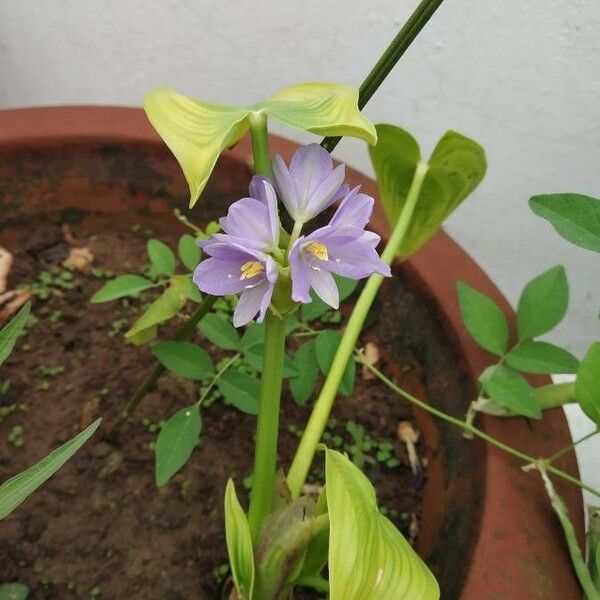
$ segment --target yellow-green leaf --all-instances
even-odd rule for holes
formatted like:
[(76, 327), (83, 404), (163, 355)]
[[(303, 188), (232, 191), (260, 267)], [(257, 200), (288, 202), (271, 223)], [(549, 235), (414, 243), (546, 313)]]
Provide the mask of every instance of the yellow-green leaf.
[(255, 570), (253, 550), (251, 535), (247, 517), (237, 498), (233, 481), (229, 479), (226, 488), (224, 505), (226, 542), (233, 580), (241, 600), (252, 600), (255, 575)]
[(371, 145), (377, 143), (377, 133), (372, 123), (363, 116), (358, 108), (358, 89), (344, 85), (321, 82), (310, 82), (289, 87), (277, 92), (268, 101), (258, 104), (266, 113), (289, 126), (325, 136), (348, 136), (361, 139)]
[(428, 568), (393, 524), (378, 511), (374, 488), (366, 477), (346, 456), (331, 450), (326, 450), (326, 493), (330, 521), (329, 562), (330, 600), (379, 600), (388, 598), (398, 600), (438, 600), (440, 596), (439, 586)]
[[(474, 141), (454, 131), (448, 131), (439, 141), (428, 162), (428, 168), (420, 190), (419, 197), (410, 224), (399, 250), (400, 257), (407, 257), (424, 245), (439, 228), (443, 222), (478, 185), (487, 170), (484, 149)], [(418, 143), (408, 132), (396, 126), (382, 124), (376, 126), (378, 137), (377, 145), (369, 149), (387, 219), (393, 229), (404, 206), (417, 166), (421, 160)]]
[(249, 127), (248, 117), (251, 111), (247, 108), (241, 108), (205, 102), (188, 98), (169, 88), (158, 88), (148, 93), (144, 100), (144, 108), (150, 121), (177, 159), (184, 173), (190, 189), (190, 207), (194, 205), (204, 188), (218, 158), (222, 151), (239, 140)]

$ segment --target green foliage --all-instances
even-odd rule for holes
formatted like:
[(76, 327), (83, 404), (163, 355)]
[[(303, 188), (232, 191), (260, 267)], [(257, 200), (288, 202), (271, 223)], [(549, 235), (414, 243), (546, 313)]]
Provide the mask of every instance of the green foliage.
[(166, 368), (175, 374), (182, 377), (195, 380), (201, 380), (214, 372), (214, 367), (211, 359), (207, 352), (195, 344), (188, 342), (168, 341), (166, 342), (159, 342), (153, 345), (152, 350), (153, 354), (161, 363)]
[(208, 313), (200, 322), (198, 327), (206, 338), (213, 344), (218, 347), (225, 350), (236, 350), (240, 348), (240, 336), (238, 332), (229, 320), (213, 313)]
[(530, 207), (533, 212), (549, 221), (558, 233), (567, 240), (576, 245), (589, 250), (600, 252), (600, 200), (595, 198), (579, 194), (569, 193), (561, 193), (557, 194), (541, 195), (532, 197), (529, 202)]
[(254, 415), (258, 414), (259, 403), (260, 383), (257, 379), (239, 371), (228, 371), (221, 376), (217, 383), (218, 388), (228, 402), (243, 412)]
[(575, 387), (575, 396), (582, 409), (590, 419), (600, 426), (600, 341), (592, 344), (579, 366)]
[(155, 445), (155, 476), (157, 485), (162, 486), (187, 463), (195, 447), (199, 444), (201, 429), (201, 418), (198, 405), (194, 404), (179, 410), (170, 417), (162, 426)]
[(555, 327), (565, 316), (568, 305), (569, 290), (564, 267), (556, 266), (529, 281), (523, 290), (518, 303), (517, 316), (517, 325), (519, 340), (526, 340), (546, 333)]
[(460, 309), (463, 321), (467, 329), (480, 346), (486, 350), (498, 355), (503, 355), (507, 348), (509, 333), (506, 318), (498, 306), (489, 298), (463, 282), (457, 282), (456, 286), (458, 295)]
[(480, 377), (480, 382), (486, 394), (501, 406), (516, 414), (540, 420), (542, 414), (534, 395), (533, 390), (527, 381), (518, 373), (512, 369), (503, 365), (497, 365), (488, 368)]
[(375, 490), (363, 473), (343, 455), (331, 450), (326, 450), (326, 492), (330, 526), (329, 549), (330, 600), (380, 600), (384, 598), (409, 598), (413, 600), (437, 600), (440, 596), (439, 588), (435, 579), (429, 570), (409, 544), (391, 522), (378, 511)]
[(147, 251), (151, 264), (158, 273), (169, 276), (173, 275), (175, 271), (176, 259), (172, 250), (162, 241), (155, 239), (150, 239), (147, 243)]
[[(315, 343), (315, 351), (319, 367), (324, 375), (327, 375), (331, 366), (337, 350), (342, 338), (342, 334), (338, 331), (330, 330), (323, 330), (316, 336)], [(343, 374), (339, 389), (340, 394), (347, 396), (351, 394), (353, 390), (356, 370), (355, 363), (352, 358), (348, 363)]]
[(95, 303), (100, 303), (109, 301), (128, 296), (136, 296), (141, 292), (153, 287), (156, 284), (143, 276), (129, 274), (120, 276), (108, 282), (91, 297), (90, 302)]
[(319, 371), (314, 340), (312, 340), (299, 347), (294, 356), (293, 363), (297, 372), (296, 376), (290, 379), (290, 386), (294, 400), (298, 404), (302, 405), (307, 402), (314, 390)]
[[(427, 170), (409, 228), (398, 253), (403, 257), (411, 255), (430, 239), (444, 221), (477, 186), (484, 176), (487, 167), (484, 150), (476, 142), (454, 131), (448, 131), (438, 142), (429, 160)], [(417, 142), (406, 130), (390, 125), (382, 124), (376, 126), (378, 141), (377, 145), (369, 149), (387, 219), (392, 227), (396, 224), (405, 202), (417, 167), (421, 160), (420, 150)]]
[(181, 260), (185, 267), (191, 271), (193, 271), (199, 264), (201, 256), (201, 251), (196, 239), (191, 234), (184, 234), (180, 239), (178, 243), (178, 253)]
[[(311, 321), (319, 318), (332, 311), (331, 307), (320, 299), (315, 293), (311, 291), (311, 303), (302, 305), (301, 310), (301, 316), (304, 321)], [(339, 292), (340, 302), (348, 298), (354, 291), (358, 285), (358, 281), (338, 276), (335, 277)]]
[[(353, 463), (361, 470), (367, 464), (375, 464), (378, 462), (390, 468), (394, 468), (400, 464), (393, 454), (393, 446), (391, 442), (378, 442), (369, 437), (365, 432), (362, 426), (351, 420), (346, 423), (346, 430), (352, 439), (352, 443), (348, 445), (343, 446), (350, 456)], [(331, 440), (335, 444), (336, 436), (326, 436), (326, 431), (322, 438), (326, 441)]]
[(232, 577), (237, 591), (241, 600), (252, 600), (253, 594), (255, 575), (254, 556), (251, 535), (247, 517), (238, 500), (233, 481), (229, 479), (226, 487), (224, 503), (224, 515), (227, 550), (232, 572)]
[(184, 305), (187, 299), (189, 288), (191, 284), (190, 280), (184, 276), (172, 276), (169, 287), (154, 301), (126, 334), (126, 338), (137, 345), (152, 340), (156, 335), (156, 326), (166, 321), (175, 316)]
[(357, 106), (358, 90), (347, 86), (325, 83), (306, 83), (286, 88), (276, 93), (268, 100), (245, 107), (234, 107), (188, 98), (169, 88), (158, 88), (145, 95), (144, 106), (148, 118), (177, 159), (184, 173), (190, 189), (190, 207), (194, 205), (205, 186), (219, 156), (223, 150), (237, 142), (249, 128), (252, 116), (262, 114), (269, 115), (292, 127), (309, 131), (318, 135), (340, 135), (358, 137), (371, 144), (375, 143), (377, 138), (373, 125), (363, 117)]
[(101, 419), (98, 419), (88, 427), (73, 438), (55, 450), (46, 457), (33, 466), (4, 482), (0, 487), (0, 520), (2, 520), (18, 506), (34, 491), (39, 487), (57, 471), (61, 468), (63, 464), (75, 454), (95, 432), (101, 423)]
[(528, 373), (546, 374), (557, 373), (576, 373), (579, 363), (576, 357), (566, 350), (547, 342), (539, 341), (528, 341), (516, 345), (506, 356), (506, 361), (509, 366), (520, 371)]
[[(262, 372), (263, 364), (264, 344), (254, 345), (250, 348), (244, 351), (244, 357), (246, 361), (252, 368), (258, 372)], [(283, 377), (287, 378), (291, 377), (295, 377), (299, 374), (292, 360), (286, 354), (284, 357)]]
[(19, 311), (15, 317), (6, 325), (0, 331), (0, 366), (11, 353), (18, 338), (23, 332), (28, 320), (29, 315), (30, 315), (31, 303), (27, 302)]
[(29, 597), (30, 591), (29, 587), (22, 583), (14, 582), (16, 583), (10, 583), (0, 584), (0, 600), (25, 600)]

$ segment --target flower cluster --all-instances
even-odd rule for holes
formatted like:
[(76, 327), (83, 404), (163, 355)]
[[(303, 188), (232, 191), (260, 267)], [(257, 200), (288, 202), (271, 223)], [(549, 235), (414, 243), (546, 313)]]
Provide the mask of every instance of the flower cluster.
[[(311, 303), (310, 290), (335, 309), (339, 303), (338, 289), (333, 274), (355, 279), (365, 278), (374, 273), (390, 276), (390, 267), (381, 261), (376, 250), (380, 237), (365, 229), (373, 208), (373, 199), (356, 188), (351, 190), (343, 181), (345, 173), (343, 164), (334, 168), (330, 154), (315, 143), (296, 150), (288, 167), (278, 154), (272, 161), (274, 181), (256, 175), (249, 186), (250, 197), (241, 199), (231, 205), (226, 216), (220, 219), (221, 232), (200, 244), (207, 257), (195, 270), (194, 281), (201, 291), (213, 295), (241, 294), (233, 318), (234, 325), (239, 327), (249, 322), (258, 314), (258, 322), (263, 320), (270, 305), (277, 282), (291, 277), (291, 299), (297, 303)], [(304, 224), (339, 200), (339, 206), (328, 224), (307, 235), (300, 235)], [(278, 197), (294, 221), (294, 227), (291, 236), (282, 231), (277, 204)]]

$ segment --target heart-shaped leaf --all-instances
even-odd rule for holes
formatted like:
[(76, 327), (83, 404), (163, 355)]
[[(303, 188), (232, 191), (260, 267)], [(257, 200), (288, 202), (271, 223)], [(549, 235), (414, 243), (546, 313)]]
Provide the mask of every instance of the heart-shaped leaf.
[(569, 289), (564, 267), (559, 265), (552, 268), (531, 280), (524, 288), (518, 303), (517, 316), (517, 325), (519, 340), (526, 340), (546, 333), (555, 327), (564, 317), (568, 307)]
[(529, 373), (553, 373), (557, 374), (572, 373), (576, 373), (579, 363), (576, 357), (566, 350), (552, 344), (540, 341), (528, 341), (518, 345), (509, 352), (506, 357), (506, 361), (509, 366), (518, 370)]
[(190, 189), (190, 207), (194, 205), (203, 190), (221, 152), (239, 140), (250, 127), (250, 117), (252, 113), (265, 113), (292, 127), (306, 130), (319, 135), (340, 135), (357, 137), (373, 145), (377, 139), (375, 128), (358, 110), (358, 90), (344, 85), (315, 82), (288, 87), (273, 95), (270, 99), (245, 107), (234, 107), (190, 99), (169, 88), (158, 88), (145, 96), (144, 107), (150, 121), (176, 157), (184, 173)]
[(479, 378), (483, 385), (484, 392), (501, 406), (508, 409), (516, 414), (536, 419), (540, 419), (542, 415), (541, 409), (539, 407), (532, 389), (528, 382), (517, 372), (509, 368), (502, 365), (498, 365), (490, 368), (490, 370), (485, 372), (485, 377)]
[(226, 542), (233, 580), (240, 599), (245, 600), (252, 600), (255, 575), (253, 548), (250, 530), (247, 517), (238, 500), (233, 481), (229, 479), (226, 487), (224, 505)]
[(175, 374), (182, 377), (195, 380), (199, 380), (203, 379), (214, 372), (214, 367), (211, 359), (207, 352), (195, 344), (190, 342), (176, 341), (169, 341), (155, 343), (151, 350), (160, 363), (166, 368)]
[(328, 562), (331, 600), (380, 600), (384, 599), (437, 600), (440, 596), (439, 586), (431, 572), (392, 523), (378, 511), (374, 489), (368, 479), (346, 456), (331, 450), (326, 450), (326, 493), (330, 523), (329, 556)]
[(503, 355), (507, 347), (509, 332), (506, 318), (496, 303), (486, 296), (460, 280), (456, 285), (461, 315), (466, 328), (481, 347), (488, 351), (498, 355)]
[[(485, 154), (481, 146), (472, 140), (454, 131), (448, 131), (439, 141), (430, 158), (410, 224), (399, 250), (400, 257), (407, 257), (424, 245), (439, 228), (443, 222), (478, 185), (482, 179), (487, 169)], [(382, 124), (376, 126), (378, 137), (377, 145), (369, 149), (379, 188), (381, 198), (389, 224), (394, 227), (402, 211), (418, 165), (421, 160), (419, 144), (406, 130), (390, 125)]]
[(145, 290), (152, 288), (156, 283), (142, 276), (128, 274), (120, 276), (108, 282), (93, 295), (90, 300), (91, 303), (100, 303), (114, 300), (122, 297), (131, 296), (135, 296)]
[(590, 419), (600, 426), (600, 341), (591, 345), (579, 366), (575, 387), (575, 396), (582, 409)]
[(24, 330), (31, 308), (31, 302), (27, 302), (19, 311), (15, 317), (0, 331), (0, 366), (10, 354), (18, 338)]
[(56, 472), (85, 444), (98, 428), (102, 420), (98, 419), (84, 430), (51, 453), (46, 457), (33, 466), (4, 482), (0, 487), (0, 521), (4, 518)]
[(573, 244), (592, 251), (600, 252), (600, 200), (595, 198), (579, 194), (569, 193), (557, 193), (559, 194), (540, 195), (532, 197), (529, 202), (530, 207), (534, 213), (548, 220), (560, 235)]
[(162, 486), (187, 463), (194, 449), (198, 445), (201, 431), (201, 419), (198, 405), (194, 404), (179, 410), (170, 417), (162, 426), (155, 445), (155, 469), (156, 485)]

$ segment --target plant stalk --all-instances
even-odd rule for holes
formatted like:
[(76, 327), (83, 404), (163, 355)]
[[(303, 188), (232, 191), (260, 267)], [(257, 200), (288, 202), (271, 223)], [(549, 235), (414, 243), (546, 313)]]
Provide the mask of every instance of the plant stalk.
[[(320, 439), (325, 428), (348, 361), (352, 358), (353, 351), (370, 308), (384, 279), (380, 274), (374, 274), (369, 277), (360, 295), (349, 319), (326, 379), (313, 409), (293, 460), (287, 479), (293, 498), (299, 497)], [(427, 163), (420, 163), (417, 167), (402, 211), (389, 240), (381, 256), (381, 260), (388, 265), (392, 263), (408, 230), (419, 195), (428, 167)]]
[(259, 411), (257, 420), (253, 480), (248, 518), (253, 541), (256, 546), (264, 518), (271, 512), (275, 488), (280, 405), (285, 347), (285, 319), (280, 319), (269, 312), (266, 318), (265, 341), (261, 382)]
[(566, 404), (576, 402), (575, 395), (575, 382), (566, 382), (542, 386), (534, 389), (534, 395), (541, 410), (553, 408)]
[[(394, 38), (362, 83), (359, 89), (358, 108), (362, 110), (380, 86), (396, 64), (409, 47), (426, 24), (440, 6), (444, 0), (422, 0), (415, 10)], [(334, 149), (342, 138), (331, 136), (323, 139), (320, 145), (330, 152)]]
[(589, 522), (587, 538), (588, 542), (588, 569), (595, 587), (600, 591), (600, 562), (597, 557), (600, 545), (600, 506), (590, 506), (588, 508)]
[(267, 115), (263, 113), (253, 112), (250, 116), (250, 127), (251, 135), (254, 170), (256, 174), (268, 177), (272, 177), (271, 165), (268, 147), (268, 134)]

